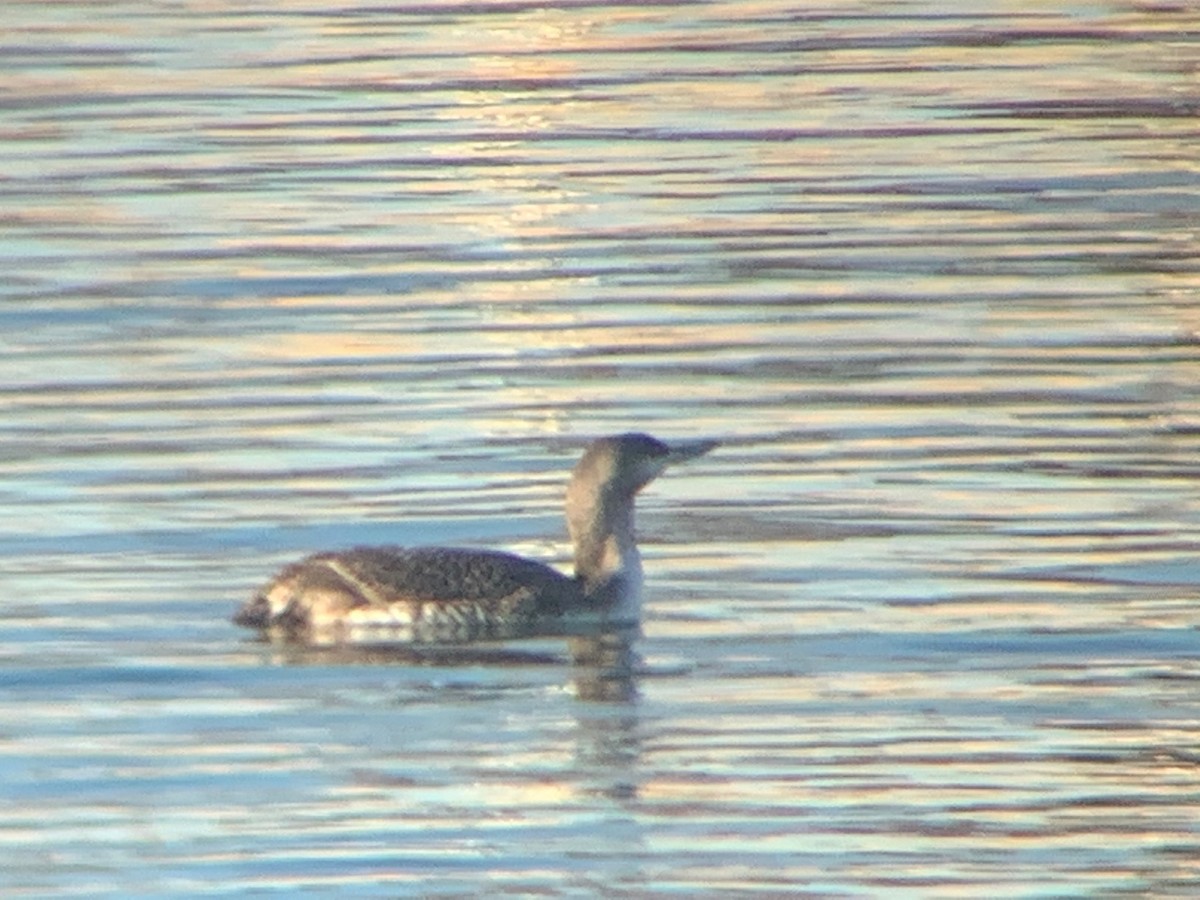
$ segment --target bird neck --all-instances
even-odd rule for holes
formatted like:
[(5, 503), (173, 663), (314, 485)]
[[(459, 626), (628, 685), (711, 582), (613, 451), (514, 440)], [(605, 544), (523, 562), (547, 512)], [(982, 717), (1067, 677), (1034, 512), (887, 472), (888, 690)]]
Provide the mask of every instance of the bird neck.
[(582, 584), (585, 595), (602, 605), (616, 607), (635, 606), (641, 590), (642, 578), (641, 558), (636, 543), (632, 502), (622, 500), (614, 502), (601, 502), (568, 515), (568, 526), (573, 543), (576, 575)]

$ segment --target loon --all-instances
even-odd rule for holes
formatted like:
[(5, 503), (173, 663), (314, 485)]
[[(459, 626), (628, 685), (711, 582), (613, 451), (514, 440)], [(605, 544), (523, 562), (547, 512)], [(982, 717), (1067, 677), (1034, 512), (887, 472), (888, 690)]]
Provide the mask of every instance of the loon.
[(462, 548), (377, 546), (314, 554), (285, 567), (235, 614), (233, 622), (286, 640), (316, 644), (385, 640), (391, 642), (461, 642), (528, 635), (576, 619), (636, 625), (640, 612), (642, 568), (634, 530), (634, 496), (670, 465), (703, 455), (718, 445), (716, 441), (702, 440), (667, 444), (641, 432), (595, 439), (574, 468), (566, 491), (565, 514), (574, 550), (574, 578), (540, 562), (503, 552)]

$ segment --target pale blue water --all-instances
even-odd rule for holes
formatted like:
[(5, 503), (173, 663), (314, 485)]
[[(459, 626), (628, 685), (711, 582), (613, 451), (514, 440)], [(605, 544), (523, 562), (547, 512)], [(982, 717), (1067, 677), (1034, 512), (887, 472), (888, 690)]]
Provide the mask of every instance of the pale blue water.
[[(1193, 897), (1200, 889), (1200, 717), (1197, 614), (1200, 447), (1200, 179), (1196, 172), (1200, 19), (1188, 3), (996, 4), (980, 12), (937, 1), (798, 7), (779, 3), (276, 5), (9, 3), (0, 55), (0, 434), (0, 892), (7, 896), (432, 896)], [(377, 542), (491, 545), (565, 565), (561, 484), (587, 438), (632, 427), (668, 437), (720, 436), (725, 446), (653, 485), (640, 505), (648, 593), (637, 670), (572, 663), (565, 642), (545, 639), (419, 658), (321, 653), (255, 644), (227, 616), (277, 565), (313, 549)]]

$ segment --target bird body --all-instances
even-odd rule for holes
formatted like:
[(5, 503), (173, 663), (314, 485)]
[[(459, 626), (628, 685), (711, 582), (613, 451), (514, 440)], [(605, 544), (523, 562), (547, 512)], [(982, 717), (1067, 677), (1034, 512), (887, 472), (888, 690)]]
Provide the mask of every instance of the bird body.
[(570, 577), (540, 562), (503, 552), (462, 548), (377, 546), (314, 554), (285, 567), (235, 614), (234, 622), (285, 638), (313, 643), (370, 641), (453, 642), (521, 636), (567, 619), (601, 618), (619, 622), (635, 622), (639, 616), (642, 572), (633, 523), (634, 495), (669, 464), (703, 454), (716, 445), (713, 441), (695, 442), (671, 447), (644, 434), (627, 434), (595, 440), (573, 471), (566, 498), (567, 521), (574, 547), (576, 576)]

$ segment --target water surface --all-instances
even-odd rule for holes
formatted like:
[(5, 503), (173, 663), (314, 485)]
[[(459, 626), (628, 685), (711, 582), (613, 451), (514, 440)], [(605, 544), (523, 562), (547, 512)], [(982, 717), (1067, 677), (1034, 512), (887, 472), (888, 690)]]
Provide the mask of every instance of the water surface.
[[(1200, 889), (1200, 713), (1196, 618), (1200, 400), (1198, 15), (1187, 3), (998, 3), (983, 12), (926, 0), (800, 7), (778, 3), (339, 5), (284, 2), (245, 12), (220, 4), (9, 4), (0, 99), (0, 402), (0, 561), (6, 598), (0, 608), (0, 886), (7, 897), (331, 894), (354, 896), (1194, 896)], [(315, 549), (379, 542), (492, 546), (566, 565), (560, 490), (587, 438), (634, 427), (669, 437), (720, 436), (723, 448), (654, 484), (640, 503), (648, 598), (635, 661), (547, 638), (425, 657), (339, 654), (259, 645), (227, 619), (275, 566)]]

